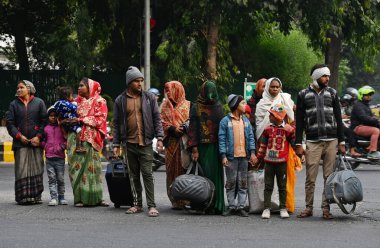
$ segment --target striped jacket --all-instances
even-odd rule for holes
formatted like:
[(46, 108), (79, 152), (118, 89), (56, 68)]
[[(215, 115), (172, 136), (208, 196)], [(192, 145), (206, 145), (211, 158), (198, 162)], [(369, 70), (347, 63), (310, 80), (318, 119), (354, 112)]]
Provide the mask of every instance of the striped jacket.
[(306, 134), (306, 139), (316, 141), (318, 140), (338, 138), (338, 142), (344, 141), (343, 126), (339, 101), (336, 90), (330, 87), (325, 87), (322, 91), (318, 93), (310, 86), (300, 92), (299, 92), (297, 100), (296, 119), (296, 144), (302, 144), (303, 132), (304, 130)]

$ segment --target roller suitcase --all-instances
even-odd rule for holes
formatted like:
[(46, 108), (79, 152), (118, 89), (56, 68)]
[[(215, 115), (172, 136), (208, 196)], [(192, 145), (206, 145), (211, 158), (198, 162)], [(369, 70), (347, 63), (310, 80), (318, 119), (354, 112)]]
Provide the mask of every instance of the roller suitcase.
[(120, 206), (133, 206), (133, 198), (131, 190), (131, 186), (127, 168), (125, 164), (122, 159), (119, 158), (115, 159), (110, 159), (110, 163), (108, 164), (105, 176), (109, 192), (110, 199), (114, 204), (115, 208), (120, 208)]

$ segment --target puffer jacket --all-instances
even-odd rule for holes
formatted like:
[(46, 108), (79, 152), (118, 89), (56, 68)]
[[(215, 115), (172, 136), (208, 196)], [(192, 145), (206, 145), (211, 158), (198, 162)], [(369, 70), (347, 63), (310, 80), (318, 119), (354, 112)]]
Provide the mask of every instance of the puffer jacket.
[[(151, 145), (154, 137), (160, 140), (162, 140), (164, 136), (160, 114), (158, 104), (155, 97), (152, 93), (146, 91), (142, 91), (141, 96), (141, 105), (143, 120), (144, 139), (145, 145)], [(126, 120), (127, 112), (126, 114), (127, 91), (125, 91), (117, 97), (114, 104), (113, 121), (114, 128), (113, 139), (113, 145), (116, 147), (120, 146), (120, 144), (127, 141), (127, 118)]]
[(318, 93), (310, 86), (300, 92), (299, 92), (297, 100), (296, 119), (296, 144), (302, 144), (303, 131), (305, 131), (307, 140), (338, 139), (338, 143), (344, 141), (343, 126), (340, 105), (336, 90), (330, 87), (326, 87), (322, 91)]
[(17, 98), (10, 103), (9, 109), (6, 114), (7, 129), (9, 134), (13, 139), (13, 143), (12, 148), (13, 150), (17, 148), (24, 147), (20, 140), (21, 135), (24, 135), (28, 140), (34, 137), (38, 137), (42, 140), (44, 132), (44, 127), (46, 123), (47, 117), (46, 107), (44, 101), (37, 97), (32, 96), (29, 102), (26, 106), (21, 99)]
[[(219, 152), (222, 158), (226, 158), (231, 162), (234, 158), (234, 133), (233, 129), (231, 113), (222, 119), (219, 125), (219, 131), (218, 135), (219, 139)], [(244, 123), (244, 131), (247, 159), (251, 154), (255, 154), (255, 143), (254, 136), (251, 124), (247, 117), (242, 116)]]

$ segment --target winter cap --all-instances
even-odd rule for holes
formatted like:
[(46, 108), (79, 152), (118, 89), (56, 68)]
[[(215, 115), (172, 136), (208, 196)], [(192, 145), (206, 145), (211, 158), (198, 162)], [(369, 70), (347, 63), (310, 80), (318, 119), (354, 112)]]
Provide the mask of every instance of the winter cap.
[(228, 96), (228, 105), (230, 108), (232, 112), (236, 110), (241, 101), (245, 99), (240, 95), (239, 95), (232, 94)]
[(131, 66), (130, 66), (127, 71), (126, 74), (126, 82), (127, 86), (134, 80), (138, 78), (143, 78), (144, 80), (144, 76), (143, 75), (137, 67)]
[(281, 121), (285, 118), (286, 114), (286, 111), (284, 105), (280, 104), (274, 104), (276, 105), (272, 106), (270, 110), (267, 111), (272, 114), (276, 119)]
[(56, 112), (56, 108), (55, 110), (54, 106), (55, 105), (51, 106), (47, 109), (47, 115), (49, 116), (51, 112)]

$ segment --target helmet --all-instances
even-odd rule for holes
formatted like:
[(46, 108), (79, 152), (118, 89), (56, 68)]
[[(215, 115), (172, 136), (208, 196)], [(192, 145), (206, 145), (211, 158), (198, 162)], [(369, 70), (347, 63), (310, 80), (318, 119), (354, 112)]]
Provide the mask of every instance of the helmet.
[(157, 96), (160, 96), (160, 93), (158, 89), (156, 88), (151, 88), (147, 91)]
[(370, 86), (367, 85), (362, 87), (358, 90), (358, 98), (361, 102), (362, 100), (364, 95), (374, 94), (375, 92), (375, 90)]
[(350, 95), (355, 98), (358, 98), (358, 90), (352, 87), (350, 87), (346, 89), (346, 93)]
[(344, 94), (340, 99), (341, 102), (345, 102), (350, 103), (353, 98), (350, 94)]

